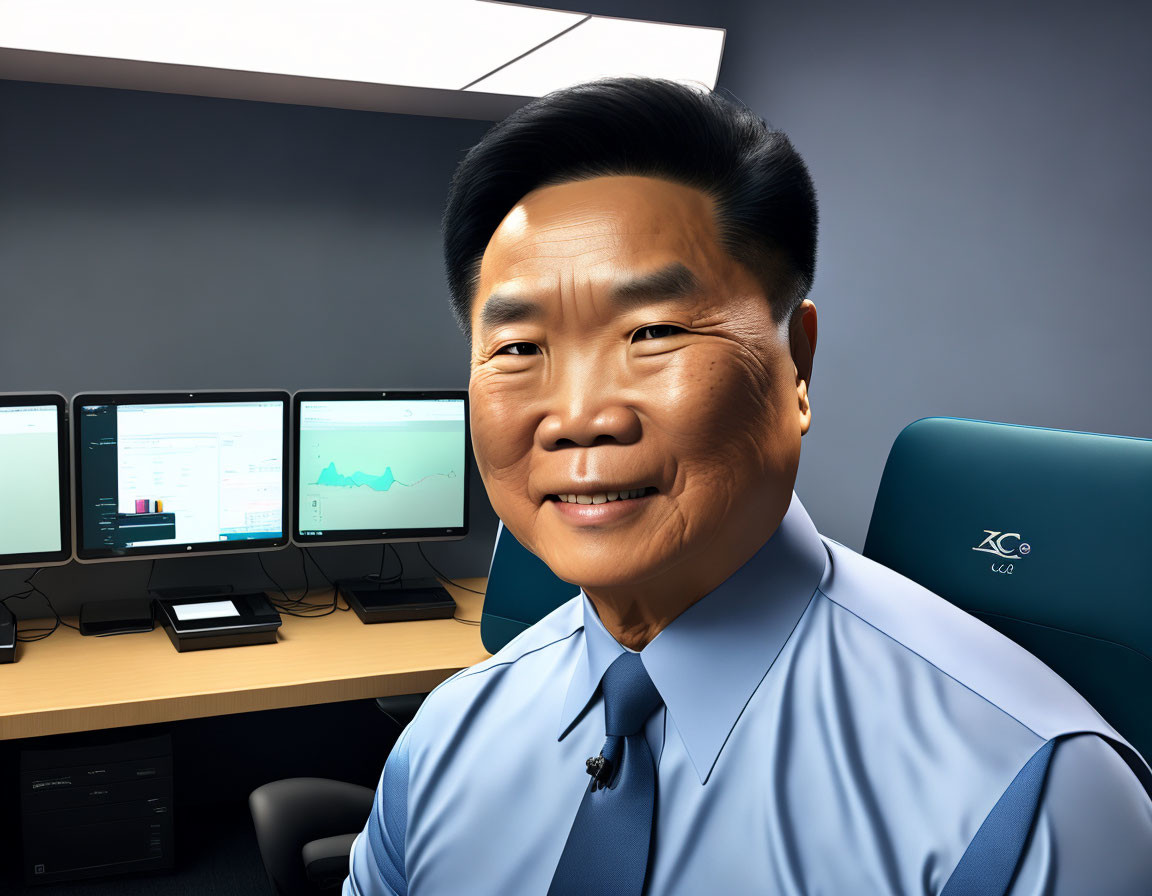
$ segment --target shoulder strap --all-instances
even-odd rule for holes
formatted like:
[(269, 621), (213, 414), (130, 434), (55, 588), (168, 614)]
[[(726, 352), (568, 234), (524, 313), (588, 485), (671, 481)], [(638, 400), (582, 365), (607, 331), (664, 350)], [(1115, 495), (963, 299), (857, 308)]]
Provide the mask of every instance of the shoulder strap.
[(367, 837), (377, 869), (389, 892), (405, 896), (408, 892), (405, 858), (408, 810), (409, 756), (408, 736), (413, 728), (410, 722), (401, 734), (386, 762), (375, 796), (367, 827)]
[(1002, 795), (982, 824), (941, 892), (940, 896), (1001, 896), (1007, 892), (1032, 825), (1056, 740), (1045, 742), (1025, 765)]
[(1126, 742), (1099, 731), (1072, 731), (1053, 738), (1044, 743), (1019, 772), (985, 819), (941, 892), (939, 896), (1004, 896), (1008, 891), (1036, 816), (1040, 798), (1054, 749), (1058, 742), (1078, 734), (1094, 734), (1103, 738), (1122, 756), (1152, 798), (1152, 774), (1141, 756)]

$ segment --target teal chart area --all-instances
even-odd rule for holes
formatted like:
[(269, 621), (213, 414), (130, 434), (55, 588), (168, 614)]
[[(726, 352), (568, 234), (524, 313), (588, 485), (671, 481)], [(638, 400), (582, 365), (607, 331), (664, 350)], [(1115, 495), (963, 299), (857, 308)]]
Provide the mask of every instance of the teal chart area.
[(390, 467), (381, 475), (375, 476), (358, 471), (349, 476), (343, 475), (338, 471), (334, 461), (321, 471), (316, 484), (322, 486), (359, 487), (365, 486), (375, 491), (388, 491), (396, 481)]
[(462, 509), (465, 480), (464, 428), (462, 423), (435, 422), (415, 423), (403, 427), (317, 428), (302, 431), (299, 491), (301, 532), (308, 534), (351, 531), (443, 528), (464, 526)]

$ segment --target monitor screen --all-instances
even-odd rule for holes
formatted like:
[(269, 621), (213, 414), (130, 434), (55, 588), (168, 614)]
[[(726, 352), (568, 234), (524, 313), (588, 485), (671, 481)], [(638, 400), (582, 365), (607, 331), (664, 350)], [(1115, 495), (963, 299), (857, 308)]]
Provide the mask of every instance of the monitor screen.
[(66, 562), (71, 554), (68, 476), (68, 450), (66, 400), (58, 394), (18, 395), (0, 395), (0, 567), (23, 567), (52, 565)]
[(281, 392), (78, 395), (73, 401), (77, 466), (77, 558), (81, 560), (119, 559), (138, 556), (185, 555), (200, 552), (262, 549), (286, 545), (288, 394)]
[(294, 395), (295, 500), (293, 538), (298, 544), (451, 539), (464, 537), (468, 531), (468, 412), (466, 391), (342, 392), (301, 392)]

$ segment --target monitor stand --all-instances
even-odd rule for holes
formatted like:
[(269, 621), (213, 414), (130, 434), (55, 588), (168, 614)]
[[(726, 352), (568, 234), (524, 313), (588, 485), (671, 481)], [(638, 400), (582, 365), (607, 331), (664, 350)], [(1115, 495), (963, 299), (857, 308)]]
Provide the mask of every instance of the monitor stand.
[(336, 581), (338, 592), (364, 623), (392, 622), (444, 618), (450, 618), (455, 615), (456, 604), (445, 588), (435, 579), (416, 579), (409, 578), (391, 584), (367, 579), (345, 579)]

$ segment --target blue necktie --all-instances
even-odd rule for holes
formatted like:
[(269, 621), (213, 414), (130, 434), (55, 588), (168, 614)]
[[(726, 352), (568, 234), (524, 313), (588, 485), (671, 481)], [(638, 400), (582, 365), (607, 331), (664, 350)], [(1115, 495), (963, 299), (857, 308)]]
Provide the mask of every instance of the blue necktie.
[(663, 703), (644, 667), (639, 654), (627, 652), (618, 657), (605, 672), (601, 682), (605, 706), (606, 741), (600, 755), (587, 761), (587, 772), (593, 776), (580, 805), (547, 896), (640, 896), (645, 879), (652, 828), (656, 781), (654, 761), (644, 734), (645, 721)]

